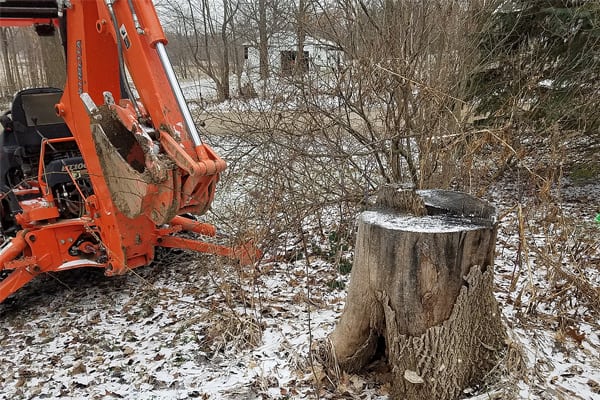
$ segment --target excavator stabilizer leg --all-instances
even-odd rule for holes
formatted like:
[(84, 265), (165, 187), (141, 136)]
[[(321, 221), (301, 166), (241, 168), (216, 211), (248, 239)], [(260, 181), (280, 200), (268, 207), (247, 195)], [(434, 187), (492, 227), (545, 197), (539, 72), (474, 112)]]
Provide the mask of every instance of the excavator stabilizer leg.
[(198, 252), (217, 255), (239, 260), (240, 264), (245, 265), (251, 265), (261, 258), (262, 254), (261, 251), (256, 248), (251, 242), (240, 246), (232, 247), (205, 242), (197, 240), (171, 236), (160, 238), (158, 245), (162, 247), (186, 249)]
[(36, 276), (25, 269), (20, 269), (12, 272), (5, 278), (0, 282), (0, 303), (4, 301), (7, 297), (14, 293), (30, 281)]
[[(262, 252), (250, 241), (234, 247), (205, 242), (201, 240), (184, 238), (175, 236), (170, 236), (167, 231), (157, 240), (157, 245), (161, 247), (186, 249), (198, 252), (218, 255), (227, 257), (238, 260), (243, 265), (250, 265), (259, 260), (262, 256)], [(176, 231), (180, 230), (197, 233), (201, 235), (212, 237), (216, 236), (216, 229), (213, 225), (196, 221), (192, 219), (182, 216), (177, 216), (170, 221), (172, 226)]]
[(21, 255), (27, 244), (24, 238), (25, 232), (22, 231), (17, 234), (17, 236), (4, 243), (0, 249), (0, 274), (7, 274), (4, 278), (0, 280), (0, 303), (35, 277), (35, 274), (30, 273), (25, 267), (15, 270), (5, 269), (5, 265)]

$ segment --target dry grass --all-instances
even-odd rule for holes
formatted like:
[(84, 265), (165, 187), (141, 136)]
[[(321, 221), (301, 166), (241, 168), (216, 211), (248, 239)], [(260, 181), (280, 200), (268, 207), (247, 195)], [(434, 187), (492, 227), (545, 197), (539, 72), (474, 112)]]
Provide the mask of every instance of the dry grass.
[[(499, 247), (510, 249), (508, 259), (500, 259), (503, 265), (515, 265), (510, 274), (511, 281), (506, 288), (510, 308), (516, 312), (507, 324), (558, 332), (555, 339), (580, 343), (585, 339), (577, 325), (581, 322), (595, 324), (600, 314), (600, 251), (597, 236), (598, 228), (588, 217), (600, 212), (592, 203), (588, 216), (584, 214), (581, 202), (587, 202), (586, 196), (567, 195), (578, 185), (598, 178), (593, 162), (595, 153), (581, 153), (583, 138), (577, 133), (548, 129), (544, 137), (508, 124), (500, 128), (480, 129), (464, 126), (464, 132), (436, 137), (428, 151), (436, 152), (437, 157), (427, 156), (436, 163), (428, 167), (429, 186), (461, 190), (492, 201), (499, 209), (500, 223), (506, 234), (500, 237)], [(351, 135), (306, 109), (282, 113), (237, 110), (231, 113), (221, 112), (210, 115), (209, 138), (223, 150), (224, 157), (230, 161), (230, 170), (223, 178), (221, 193), (235, 191), (236, 202), (226, 204), (221, 218), (234, 226), (240, 226), (267, 251), (266, 260), (288, 262), (313, 254), (302, 249), (302, 238), (318, 242), (327, 237), (327, 227), (338, 226), (336, 234), (350, 244), (354, 241), (354, 218), (359, 210), (369, 203), (377, 189), (384, 181), (370, 147), (365, 147)], [(523, 357), (523, 344), (514, 336), (502, 361), (489, 377), (489, 389), (495, 390), (494, 380), (505, 386), (509, 380), (536, 380)], [(322, 369), (324, 360), (315, 359), (311, 369), (317, 383), (334, 389), (342, 380), (340, 371)], [(251, 288), (254, 274), (239, 275), (238, 285), (245, 280)], [(235, 332), (234, 328), (224, 325), (219, 329)]]

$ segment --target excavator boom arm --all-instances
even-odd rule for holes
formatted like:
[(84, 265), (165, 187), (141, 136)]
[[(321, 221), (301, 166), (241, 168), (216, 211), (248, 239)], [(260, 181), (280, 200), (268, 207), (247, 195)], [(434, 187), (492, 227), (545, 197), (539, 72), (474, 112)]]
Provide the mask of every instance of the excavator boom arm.
[[(250, 263), (261, 254), (257, 249), (247, 244), (230, 248), (194, 239), (172, 236), (185, 229), (203, 235), (214, 235), (215, 229), (182, 215), (202, 215), (211, 206), (219, 176), (227, 165), (200, 137), (168, 58), (166, 48), (167, 40), (151, 0), (0, 0), (0, 26), (34, 26), (38, 32), (46, 34), (55, 30), (38, 28), (59, 26), (64, 38), (67, 66), (67, 80), (61, 97), (53, 109), (65, 124), (66, 133), (34, 144), (40, 148), (38, 174), (27, 178), (27, 187), (12, 187), (0, 197), (11, 200), (12, 208), (2, 214), (14, 219), (17, 235), (8, 239), (0, 253), (0, 275), (9, 274), (0, 284), (0, 302), (37, 274), (85, 266), (103, 267), (107, 275), (121, 274), (152, 262), (156, 246), (175, 247), (228, 256)], [(47, 163), (45, 155), (74, 141), (81, 157), (71, 156), (63, 165)], [(39, 93), (22, 93), (23, 103), (31, 96), (53, 96), (57, 89), (44, 89)], [(61, 178), (48, 178), (47, 169), (60, 171)], [(34, 125), (33, 139), (43, 136)], [(79, 209), (71, 210), (75, 202), (71, 199), (78, 199)]]

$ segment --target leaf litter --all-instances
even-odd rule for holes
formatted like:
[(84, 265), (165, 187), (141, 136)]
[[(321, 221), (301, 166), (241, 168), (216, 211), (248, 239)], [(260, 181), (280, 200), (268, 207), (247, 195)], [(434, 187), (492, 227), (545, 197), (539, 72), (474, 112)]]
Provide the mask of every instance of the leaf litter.
[[(107, 278), (94, 269), (79, 269), (37, 279), (0, 306), (0, 394), (5, 399), (29, 398), (226, 399), (276, 399), (309, 398), (386, 399), (391, 385), (380, 373), (333, 376), (311, 357), (311, 342), (327, 337), (343, 309), (349, 273), (342, 273), (327, 250), (332, 246), (309, 223), (308, 234), (313, 245), (306, 255), (297, 234), (289, 233), (289, 244), (273, 250), (257, 267), (241, 267), (213, 257), (176, 252), (164, 253), (156, 264), (119, 277)], [(496, 258), (496, 292), (510, 336), (508, 346), (519, 351), (508, 353), (491, 386), (465, 390), (465, 398), (500, 393), (498, 398), (544, 399), (600, 399), (600, 325), (597, 293), (600, 277), (598, 240), (600, 227), (591, 222), (588, 198), (598, 199), (600, 184), (568, 187), (560, 213), (575, 223), (541, 223), (532, 210), (520, 219), (511, 194), (510, 183), (504, 182), (487, 197), (498, 206), (501, 215)], [(533, 235), (524, 241), (521, 235), (524, 223)], [(343, 259), (352, 259), (352, 246), (341, 251)], [(581, 245), (581, 236), (588, 237), (587, 247)]]

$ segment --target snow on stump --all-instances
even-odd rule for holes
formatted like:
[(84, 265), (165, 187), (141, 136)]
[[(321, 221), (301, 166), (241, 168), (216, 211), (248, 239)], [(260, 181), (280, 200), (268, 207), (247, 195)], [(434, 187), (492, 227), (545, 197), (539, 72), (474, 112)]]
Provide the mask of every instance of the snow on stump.
[(359, 223), (354, 262), (344, 312), (331, 336), (324, 357), (345, 371), (357, 372), (382, 354), (383, 345), (393, 377), (392, 398), (411, 399), (454, 399), (459, 397), (464, 389), (478, 383), (497, 362), (505, 344), (505, 334), (498, 305), (493, 295), (493, 264), (497, 227), (494, 207), (465, 193), (437, 190), (407, 191), (385, 186), (381, 191), (376, 210), (362, 213)]

